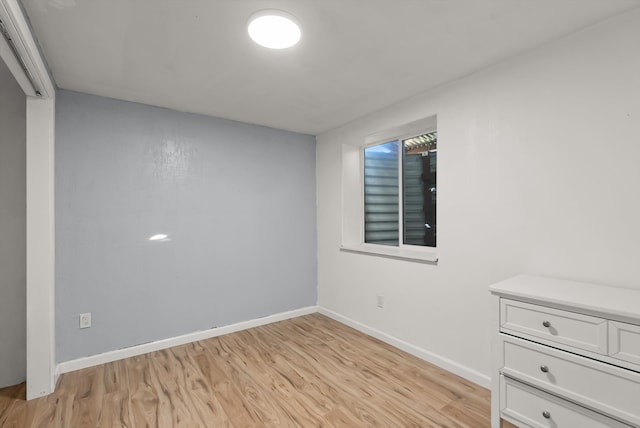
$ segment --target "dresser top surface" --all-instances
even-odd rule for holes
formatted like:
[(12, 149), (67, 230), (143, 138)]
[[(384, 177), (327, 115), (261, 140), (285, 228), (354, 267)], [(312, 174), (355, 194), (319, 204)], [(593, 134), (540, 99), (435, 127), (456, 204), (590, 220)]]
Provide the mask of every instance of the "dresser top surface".
[(519, 275), (494, 284), (489, 287), (492, 293), (500, 296), (522, 300), (548, 303), (568, 309), (573, 309), (591, 313), (612, 316), (631, 322), (640, 324), (640, 290), (614, 287), (580, 282), (530, 275)]

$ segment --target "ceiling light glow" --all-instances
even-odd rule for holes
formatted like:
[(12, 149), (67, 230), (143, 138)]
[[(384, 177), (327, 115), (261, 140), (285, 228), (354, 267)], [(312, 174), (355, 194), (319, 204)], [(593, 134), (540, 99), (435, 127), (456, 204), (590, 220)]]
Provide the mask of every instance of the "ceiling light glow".
[(263, 10), (254, 14), (249, 21), (248, 28), (249, 35), (254, 42), (264, 47), (272, 49), (285, 49), (297, 44), (301, 37), (301, 31), (296, 19), (291, 15), (285, 12), (277, 10)]

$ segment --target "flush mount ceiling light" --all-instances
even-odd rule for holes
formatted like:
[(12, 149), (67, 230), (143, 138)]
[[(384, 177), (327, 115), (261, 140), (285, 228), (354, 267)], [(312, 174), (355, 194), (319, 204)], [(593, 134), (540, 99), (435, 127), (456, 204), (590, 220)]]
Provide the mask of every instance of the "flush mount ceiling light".
[(272, 49), (283, 49), (288, 48), (298, 43), (301, 37), (301, 31), (299, 26), (295, 17), (285, 12), (278, 10), (262, 10), (252, 15), (249, 21), (248, 28), (249, 35), (254, 42), (264, 47)]

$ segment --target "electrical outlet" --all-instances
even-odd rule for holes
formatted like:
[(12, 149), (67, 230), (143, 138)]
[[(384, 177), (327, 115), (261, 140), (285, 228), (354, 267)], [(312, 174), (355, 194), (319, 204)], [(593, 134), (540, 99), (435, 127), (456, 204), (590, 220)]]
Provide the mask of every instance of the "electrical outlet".
[(384, 296), (382, 295), (377, 295), (377, 307), (380, 308), (384, 308)]
[(80, 329), (83, 329), (91, 327), (91, 313), (83, 313), (79, 315), (79, 320), (80, 326), (79, 324)]

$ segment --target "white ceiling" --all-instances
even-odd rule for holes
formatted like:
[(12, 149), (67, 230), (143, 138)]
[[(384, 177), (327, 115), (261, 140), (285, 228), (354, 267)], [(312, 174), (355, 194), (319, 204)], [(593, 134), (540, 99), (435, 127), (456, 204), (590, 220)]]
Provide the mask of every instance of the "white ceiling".
[[(418, 93), (455, 79), (639, 5), (640, 0), (22, 0), (58, 86), (67, 89), (312, 134), (323, 132)], [(302, 25), (303, 39), (296, 47), (283, 51), (270, 51), (256, 45), (247, 37), (246, 26), (250, 14), (265, 8), (282, 9), (296, 16)]]

